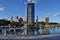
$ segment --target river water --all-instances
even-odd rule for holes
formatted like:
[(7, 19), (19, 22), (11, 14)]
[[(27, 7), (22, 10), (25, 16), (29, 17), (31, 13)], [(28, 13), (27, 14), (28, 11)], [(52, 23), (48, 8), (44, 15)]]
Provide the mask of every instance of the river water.
[[(11, 39), (13, 38), (9, 39), (0, 39), (3, 40), (60, 40), (60, 36), (56, 36), (58, 37), (51, 37), (45, 38), (33, 39)], [(53, 28), (48, 28), (49, 30), (49, 34), (60, 34), (60, 27), (57, 27)], [(4, 32), (7, 33), (5, 31), (7, 28), (8, 32), (10, 28), (2, 27), (4, 28), (0, 28), (1, 29), (0, 32), (2, 29), (4, 34)], [(42, 29), (41, 28), (37, 31), (41, 34), (40, 35), (44, 33)], [(25, 30), (21, 29), (20, 28), (20, 32), (17, 33), (21, 35), (21, 33)], [(36, 34), (38, 32), (35, 31), (34, 33)]]
[(50, 34), (60, 34), (60, 27), (55, 27), (57, 28), (51, 28), (50, 30)]
[[(60, 34), (60, 27), (56, 27), (54, 28), (49, 28), (49, 34)], [(43, 30), (41, 29), (39, 29), (40, 34), (43, 34)]]
[[(49, 34), (60, 34), (60, 27), (57, 27), (53, 28), (48, 28), (49, 32)], [(22, 29), (17, 29), (18, 31), (18, 33), (16, 34), (21, 35), (22, 34), (24, 30)], [(44, 31), (40, 28), (38, 31), (38, 32), (40, 35), (44, 33)], [(9, 28), (3, 28), (5, 27), (1, 28), (0, 29), (4, 31), (2, 31), (3, 33), (7, 31), (4, 30), (8, 29), (6, 30), (9, 31)], [(35, 36), (37, 33), (37, 31), (34, 31)], [(31, 33), (31, 29), (29, 32), (29, 34), (34, 32), (32, 31)], [(17, 32), (17, 31), (16, 30), (16, 32)]]

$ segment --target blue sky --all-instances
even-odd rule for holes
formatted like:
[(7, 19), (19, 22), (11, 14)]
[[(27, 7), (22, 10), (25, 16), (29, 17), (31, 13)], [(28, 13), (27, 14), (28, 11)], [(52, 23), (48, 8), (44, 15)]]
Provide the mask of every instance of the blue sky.
[[(35, 2), (35, 16), (38, 16), (39, 17), (39, 21), (44, 21), (44, 17), (47, 16), (49, 16), (50, 22), (60, 22), (60, 0), (35, 0), (36, 4)], [(26, 10), (27, 5), (26, 4), (27, 0), (0, 0), (0, 18), (5, 18), (9, 19), (11, 15), (12, 16), (17, 16), (21, 17), (26, 16), (27, 13)]]

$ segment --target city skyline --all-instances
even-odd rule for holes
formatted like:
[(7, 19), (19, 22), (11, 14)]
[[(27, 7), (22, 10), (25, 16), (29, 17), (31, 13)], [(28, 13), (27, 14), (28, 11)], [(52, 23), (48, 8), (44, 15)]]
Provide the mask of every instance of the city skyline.
[[(39, 20), (37, 21), (44, 21), (44, 17), (47, 16), (49, 16), (50, 22), (60, 22), (60, 18), (59, 20), (60, 16), (60, 7), (59, 3), (60, 5), (60, 0), (38, 0), (37, 2), (36, 0), (35, 7), (35, 18), (37, 15)], [(5, 18), (9, 19), (11, 15), (12, 16), (19, 16), (20, 17), (27, 16), (27, 8), (26, 10), (27, 6), (26, 4), (27, 0), (0, 0), (0, 18)]]

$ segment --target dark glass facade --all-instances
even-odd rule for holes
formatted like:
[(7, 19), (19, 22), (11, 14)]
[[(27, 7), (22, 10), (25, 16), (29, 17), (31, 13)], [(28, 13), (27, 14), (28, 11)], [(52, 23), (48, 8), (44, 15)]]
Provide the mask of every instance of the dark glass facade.
[(27, 23), (32, 24), (30, 23), (34, 23), (35, 19), (35, 16), (34, 9), (35, 11), (34, 7), (34, 3), (28, 3), (27, 6)]

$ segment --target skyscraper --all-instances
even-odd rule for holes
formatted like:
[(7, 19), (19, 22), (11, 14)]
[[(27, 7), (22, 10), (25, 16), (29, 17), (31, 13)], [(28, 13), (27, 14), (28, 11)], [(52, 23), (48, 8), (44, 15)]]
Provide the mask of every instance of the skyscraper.
[(29, 23), (30, 24), (35, 22), (35, 14), (34, 9), (35, 11), (34, 6), (34, 5), (33, 1), (32, 1), (28, 3), (27, 6), (27, 23)]
[(15, 16), (14, 19), (15, 22), (19, 22), (18, 16)]
[(13, 22), (13, 16), (10, 17), (10, 22)]
[(48, 25), (49, 23), (49, 17), (47, 15), (45, 18), (45, 24)]
[(36, 22), (38, 22), (38, 16), (36, 16)]
[(25, 17), (21, 17), (23, 18), (23, 22), (26, 23), (27, 23), (27, 16), (23, 16)]

